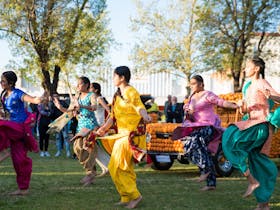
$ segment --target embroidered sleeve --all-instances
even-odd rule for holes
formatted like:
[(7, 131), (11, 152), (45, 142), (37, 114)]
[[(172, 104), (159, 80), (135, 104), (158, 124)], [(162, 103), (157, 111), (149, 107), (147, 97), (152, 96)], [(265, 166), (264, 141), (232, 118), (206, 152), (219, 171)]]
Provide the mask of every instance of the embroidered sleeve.
[(206, 97), (206, 100), (212, 104), (214, 104), (218, 106), (221, 106), (222, 107), (224, 103), (224, 100), (220, 98), (215, 94), (211, 92), (210, 91)]

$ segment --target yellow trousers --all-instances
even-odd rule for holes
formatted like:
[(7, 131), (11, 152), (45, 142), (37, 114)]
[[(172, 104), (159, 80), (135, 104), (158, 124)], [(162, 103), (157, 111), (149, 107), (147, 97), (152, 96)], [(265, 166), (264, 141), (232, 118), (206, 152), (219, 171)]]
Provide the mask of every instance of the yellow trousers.
[(115, 141), (110, 160), (108, 168), (112, 179), (115, 185), (117, 190), (121, 197), (121, 202), (128, 202), (137, 198), (141, 195), (137, 188), (136, 181), (136, 175), (134, 171), (134, 165), (132, 157), (132, 153), (128, 139), (128, 135)]

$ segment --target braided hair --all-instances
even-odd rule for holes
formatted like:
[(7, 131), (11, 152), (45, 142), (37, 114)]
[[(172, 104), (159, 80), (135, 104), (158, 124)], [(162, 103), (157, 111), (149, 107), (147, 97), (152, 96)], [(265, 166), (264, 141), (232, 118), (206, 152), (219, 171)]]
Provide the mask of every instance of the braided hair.
[(263, 59), (257, 56), (253, 57), (252, 59), (250, 59), (253, 63), (254, 65), (259, 67), (260, 68), (259, 73), (261, 74), (262, 78), (265, 78), (265, 71), (264, 73), (265, 67), (265, 63)]

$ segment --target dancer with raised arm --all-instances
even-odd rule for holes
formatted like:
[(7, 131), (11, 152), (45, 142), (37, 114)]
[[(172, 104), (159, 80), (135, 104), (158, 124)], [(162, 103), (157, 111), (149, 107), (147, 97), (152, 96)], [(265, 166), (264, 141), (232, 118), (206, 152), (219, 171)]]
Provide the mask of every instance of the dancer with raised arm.
[(215, 113), (214, 108), (216, 106), (225, 107), (234, 109), (238, 107), (236, 104), (222, 99), (212, 92), (204, 89), (204, 79), (199, 75), (194, 75), (190, 80), (190, 86), (192, 93), (188, 101), (184, 106), (184, 110), (186, 114), (186, 117), (181, 127), (176, 128), (173, 133), (173, 139), (180, 139), (184, 144), (184, 151), (187, 158), (199, 167), (201, 174), (197, 182), (207, 181), (207, 185), (200, 189), (203, 191), (213, 190), (216, 189), (216, 174), (213, 161), (210, 153), (216, 153), (217, 151), (223, 130), (219, 116)]
[[(76, 134), (84, 131), (82, 130), (87, 130), (88, 132), (98, 127), (98, 124), (94, 112), (96, 109), (96, 101), (93, 93), (89, 91), (90, 85), (90, 81), (87, 77), (81, 76), (83, 77), (79, 77), (77, 85), (77, 91), (79, 94), (73, 103), (74, 103), (74, 109), (73, 111), (77, 113), (78, 123), (76, 130)], [(86, 176), (79, 181), (85, 186), (88, 186), (93, 183), (96, 175), (96, 148), (90, 152), (84, 148), (83, 138), (76, 138), (74, 142), (73, 148), (76, 155), (80, 163), (85, 168)], [(70, 111), (63, 107), (59, 102), (58, 98), (54, 98), (54, 103), (57, 108), (63, 112)]]
[(1, 79), (1, 85), (3, 90), (1, 94), (1, 99), (5, 112), (9, 114), (9, 119), (0, 120), (0, 136), (1, 142), (0, 147), (0, 151), (5, 151), (5, 155), (0, 162), (9, 156), (7, 150), (10, 146), (10, 153), (13, 163), (14, 168), (16, 173), (16, 180), (18, 185), (18, 189), (9, 195), (26, 195), (28, 192), (31, 177), (32, 169), (32, 159), (27, 156), (27, 151), (39, 152), (39, 151), (36, 139), (33, 137), (30, 125), (35, 122), (36, 116), (32, 114), (27, 112), (24, 106), (24, 102), (30, 102), (28, 103), (38, 104), (44, 101), (43, 98), (37, 97), (33, 97), (27, 94), (21, 90), (15, 87), (17, 80), (16, 74), (12, 71), (7, 71), (2, 74)]
[(243, 101), (238, 102), (241, 108), (241, 112), (246, 114), (243, 121), (237, 122), (228, 127), (223, 134), (222, 144), (224, 153), (226, 157), (248, 180), (249, 185), (243, 197), (247, 197), (254, 193), (258, 203), (256, 210), (269, 210), (269, 200), (273, 192), (276, 181), (277, 173), (278, 175), (277, 168), (273, 161), (268, 157), (270, 150), (271, 135), (272, 135), (274, 126), (279, 128), (279, 126), (275, 120), (279, 122), (279, 108), (274, 113), (269, 113), (273, 103), (272, 99), (280, 102), (280, 94), (278, 94), (264, 78), (265, 63), (260, 57), (254, 57), (256, 58), (249, 59), (246, 64), (245, 73), (249, 80), (243, 87)]

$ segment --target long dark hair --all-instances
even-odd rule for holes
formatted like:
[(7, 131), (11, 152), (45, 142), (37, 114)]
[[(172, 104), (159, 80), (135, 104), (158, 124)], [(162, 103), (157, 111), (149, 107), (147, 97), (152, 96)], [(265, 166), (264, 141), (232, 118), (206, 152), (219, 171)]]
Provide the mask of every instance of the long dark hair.
[[(12, 71), (5, 71), (7, 72), (3, 72), (2, 75), (7, 81), (9, 85), (11, 85), (12, 88), (14, 88), (17, 81), (17, 75)], [(0, 96), (1, 100), (1, 102), (3, 106), (5, 113), (5, 118), (6, 116), (6, 108), (4, 104), (5, 96), (6, 98), (7, 90), (5, 89), (3, 89)]]
[(3, 72), (2, 75), (4, 77), (5, 77), (9, 85), (12, 85), (10, 86), (15, 87), (15, 85), (17, 81), (17, 75), (12, 71), (5, 71), (7, 72)]
[(131, 77), (131, 73), (129, 68), (126, 66), (120, 66), (116, 68), (115, 67), (114, 73), (118, 75), (119, 76), (124, 76), (126, 82), (129, 83)]
[(259, 73), (262, 75), (262, 78), (265, 78), (265, 74), (264, 69), (265, 71), (265, 63), (263, 59), (257, 56), (255, 56), (251, 59), (250, 59), (254, 64), (254, 65), (259, 67), (260, 69)]
[(88, 77), (82, 76), (78, 78), (81, 80), (82, 80), (85, 85), (87, 85), (87, 91), (90, 87), (90, 81)]
[(95, 94), (98, 96), (102, 96), (102, 98), (103, 98), (103, 99), (106, 104), (110, 104), (109, 103), (105, 97), (104, 98), (101, 93), (101, 85), (98, 83), (94, 82), (90, 84), (94, 87), (95, 91)]
[(198, 82), (203, 84), (204, 86), (204, 81), (202, 76), (200, 75), (195, 75), (190, 78), (193, 79), (194, 79)]
[(95, 82), (91, 83), (92, 87), (94, 87), (96, 95), (101, 96), (101, 85), (98, 83)]
[[(2, 76), (7, 80), (8, 84), (12, 86), (13, 87), (15, 87), (15, 85), (17, 81), (17, 75), (12, 71), (6, 71), (2, 73)], [(5, 88), (1, 93), (1, 101), (3, 101), (3, 97), (5, 97), (6, 92)]]
[[(116, 68), (115, 67), (114, 73), (121, 77), (122, 76), (124, 77), (126, 82), (129, 83), (131, 77), (131, 73), (129, 68), (126, 66), (120, 66)], [(114, 102), (114, 99), (117, 97), (115, 96), (120, 96), (122, 99), (122, 97), (121, 93), (120, 88), (118, 88), (114, 95), (113, 100)]]

